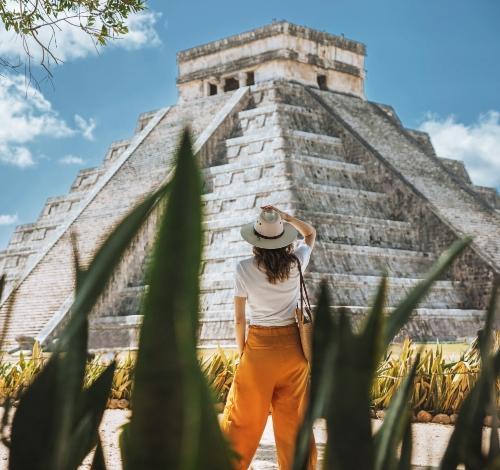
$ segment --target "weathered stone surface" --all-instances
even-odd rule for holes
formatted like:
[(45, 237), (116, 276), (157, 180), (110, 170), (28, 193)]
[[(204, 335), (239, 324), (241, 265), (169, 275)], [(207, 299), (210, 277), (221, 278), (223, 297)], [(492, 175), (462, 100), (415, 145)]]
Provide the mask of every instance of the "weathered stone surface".
[[(313, 300), (322, 278), (331, 286), (332, 312), (342, 305), (348, 309), (355, 325), (360, 325), (385, 270), (388, 274), (388, 313), (424, 276), (440, 252), (465, 233), (475, 235), (475, 241), (432, 288), (401, 333), (417, 340), (463, 340), (473, 337), (482, 324), (492, 279), (500, 267), (500, 217), (491, 204), (468, 183), (463, 165), (445, 163), (436, 157), (427, 134), (404, 130), (392, 107), (294, 82), (293, 72), (278, 76), (235, 91), (180, 102), (171, 108), (140, 115), (135, 136), (112, 144), (100, 167), (80, 170), (68, 194), (49, 199), (36, 223), (17, 226), (7, 249), (0, 253), (0, 271), (7, 273), (7, 297), (17, 281), (13, 320), (7, 339), (8, 348), (16, 347), (15, 336), (23, 335), (50, 342), (64, 323), (74, 287), (69, 230), (76, 231), (82, 264), (87, 264), (100, 244), (125, 213), (170, 175), (172, 158), (183, 123), (189, 123), (195, 138), (204, 180), (204, 250), (202, 258), (199, 341), (200, 347), (234, 346), (233, 313), (233, 267), (238, 260), (251, 255), (251, 247), (241, 239), (239, 228), (257, 216), (260, 206), (271, 203), (314, 224), (319, 236), (305, 277)], [(147, 290), (143, 276), (155, 233), (158, 211), (154, 212), (129, 248), (107, 290), (91, 315), (89, 347), (94, 350), (117, 350), (136, 347), (141, 320), (139, 302)], [(181, 55), (186, 63), (213, 50), (209, 47)], [(4, 319), (10, 297), (0, 305), (0, 320)], [(348, 45), (348, 52), (363, 53)]]
[(282, 20), (251, 31), (183, 51), (178, 54), (179, 75), (177, 82), (181, 100), (190, 100), (223, 92), (238, 86), (251, 85), (273, 79), (293, 79), (304, 84), (364, 96), (364, 66), (365, 48), (363, 44), (327, 33), (306, 28)]

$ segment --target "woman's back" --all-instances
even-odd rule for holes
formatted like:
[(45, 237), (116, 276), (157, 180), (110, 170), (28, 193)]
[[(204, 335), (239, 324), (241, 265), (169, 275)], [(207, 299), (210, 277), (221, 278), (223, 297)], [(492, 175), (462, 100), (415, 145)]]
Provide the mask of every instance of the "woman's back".
[[(258, 268), (255, 256), (238, 262), (235, 269), (234, 295), (238, 297), (246, 297), (250, 312), (249, 323), (254, 325), (273, 326), (289, 325), (295, 321), (294, 312), (300, 295), (299, 288), (299, 272), (295, 265), (291, 268), (289, 277), (284, 281), (273, 284), (268, 281), (266, 272)], [(309, 262), (312, 249), (300, 239), (294, 252), (301, 264), (303, 273)]]

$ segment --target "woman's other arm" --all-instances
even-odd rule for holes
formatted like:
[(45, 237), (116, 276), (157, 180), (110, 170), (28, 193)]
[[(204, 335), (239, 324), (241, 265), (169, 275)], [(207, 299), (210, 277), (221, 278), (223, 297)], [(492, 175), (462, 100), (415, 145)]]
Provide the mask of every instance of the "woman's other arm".
[(246, 298), (242, 297), (234, 296), (235, 316), (235, 334), (237, 346), (240, 354), (243, 352), (243, 348), (245, 343), (246, 323), (245, 307), (246, 303)]
[(296, 228), (299, 232), (304, 238), (305, 243), (312, 249), (314, 245), (316, 236), (316, 231), (314, 227), (306, 222), (298, 219), (278, 209), (274, 206), (270, 205), (265, 205), (267, 206), (260, 207), (264, 210), (274, 210), (278, 212), (284, 221), (289, 223)]

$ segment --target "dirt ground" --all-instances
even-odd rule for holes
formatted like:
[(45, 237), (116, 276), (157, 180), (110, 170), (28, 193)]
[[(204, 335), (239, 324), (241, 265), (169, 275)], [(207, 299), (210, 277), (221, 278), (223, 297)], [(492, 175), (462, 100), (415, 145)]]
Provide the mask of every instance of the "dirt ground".
[[(443, 454), (452, 431), (454, 427), (445, 425), (414, 423), (413, 428), (413, 441), (414, 445), (412, 461), (416, 468), (421, 467), (437, 468), (439, 461)], [(121, 425), (127, 421), (130, 412), (122, 410), (106, 410), (100, 430), (105, 452), (105, 456), (108, 470), (121, 470), (120, 455), (118, 443), (118, 437)], [(253, 470), (266, 470), (277, 469), (275, 454), (275, 446), (271, 419), (269, 419), (260, 444), (252, 465)], [(323, 458), (326, 435), (325, 423), (319, 419), (314, 426), (314, 431), (319, 453), (319, 469)], [(8, 452), (4, 446), (0, 444), (0, 455), (1, 469), (7, 469)], [(81, 466), (79, 470), (89, 470), (91, 460), (90, 455)], [(483, 437), (484, 443), (488, 442), (490, 429), (485, 429)], [(383, 422), (379, 420), (373, 420), (374, 429), (378, 429)]]

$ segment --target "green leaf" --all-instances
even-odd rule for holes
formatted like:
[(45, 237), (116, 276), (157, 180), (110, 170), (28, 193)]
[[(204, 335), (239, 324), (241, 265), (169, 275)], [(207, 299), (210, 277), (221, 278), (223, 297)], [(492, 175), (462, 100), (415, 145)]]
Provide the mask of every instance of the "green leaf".
[[(12, 444), (15, 451), (10, 459), (14, 462), (10, 468), (54, 469), (65, 468), (71, 457), (67, 450), (71, 448), (72, 428), (75, 422), (75, 414), (81, 398), (87, 348), (88, 323), (87, 316), (104, 290), (107, 282), (120, 260), (122, 255), (160, 198), (164, 196), (169, 188), (167, 183), (149, 196), (127, 215), (107, 239), (98, 251), (88, 269), (84, 271), (79, 268), (76, 248), (75, 264), (77, 288), (68, 323), (62, 332), (51, 359), (22, 397), (13, 425)], [(24, 464), (25, 459), (29, 462), (28, 467), (17, 467), (18, 463)], [(86, 418), (91, 424), (92, 416)], [(30, 452), (25, 452), (27, 446)]]
[(492, 291), (490, 295), (490, 299), (486, 313), (485, 323), (483, 329), (479, 333), (478, 337), (482, 361), (486, 363), (487, 359), (490, 354), (493, 337), (493, 327), (496, 315), (496, 302), (499, 288), (500, 278), (497, 278), (493, 284)]
[(214, 410), (214, 400), (211, 391), (208, 387), (202, 374), (200, 372), (201, 392), (202, 390), (201, 401), (200, 438), (200, 445), (196, 462), (194, 469), (201, 468), (208, 470), (229, 470), (232, 468), (230, 463), (233, 459), (234, 455), (228, 443), (221, 433), (217, 416)]
[[(3, 343), (8, 330), (8, 326), (9, 322), (10, 313), (8, 310), (5, 320), (4, 320), (0, 334), (0, 351), (3, 351)], [(2, 297), (3, 291), (5, 287), (6, 277), (4, 273), (0, 278), (0, 300)]]
[[(202, 242), (201, 221), (201, 180), (193, 152), (188, 130), (183, 133), (176, 159), (175, 171), (168, 200), (162, 204), (163, 213), (159, 223), (159, 227), (147, 276), (149, 288), (142, 307), (144, 316), (140, 336), (132, 400), (132, 418), (124, 436), (124, 470), (174, 468), (179, 470), (201, 468), (227, 469), (231, 468), (215, 416), (207, 408), (213, 409), (213, 403), (207, 399), (196, 353), (199, 283), (199, 272)], [(201, 429), (204, 425), (210, 427), (211, 433), (207, 434)]]
[[(420, 360), (420, 354), (417, 354), (415, 360), (409, 373), (405, 379), (392, 400), (381, 427), (374, 437), (375, 451), (375, 470), (392, 470), (397, 468), (397, 450), (410, 423), (410, 398), (416, 370)], [(406, 449), (406, 453), (411, 453), (411, 449)], [(408, 458), (407, 455), (402, 458)]]
[(331, 469), (361, 468), (365, 470), (371, 470), (373, 463), (373, 446), (371, 430), (370, 409), (370, 394), (372, 375), (371, 368), (366, 367), (367, 361), (359, 352), (360, 340), (353, 334), (346, 309), (339, 309), (335, 339), (337, 345), (334, 349), (333, 368), (330, 373), (334, 376), (330, 404), (327, 417), (328, 435), (327, 441), (328, 457), (326, 468)]
[(447, 270), (454, 261), (472, 241), (471, 237), (466, 237), (456, 241), (446, 250), (440, 256), (436, 262), (429, 271), (424, 280), (420, 281), (394, 310), (388, 318), (385, 339), (385, 345), (388, 346), (399, 331), (408, 320), (412, 312), (428, 292), (434, 282), (440, 278)]
[(5, 285), (5, 278), (6, 278), (5, 274), (4, 274), (0, 276), (0, 299), (2, 296)]
[(123, 254), (150, 214), (152, 210), (168, 192), (171, 184), (167, 182), (148, 196), (126, 215), (109, 236), (95, 255), (77, 292), (71, 309), (72, 313), (68, 325), (60, 336), (56, 349), (64, 349), (70, 343), (75, 332), (79, 330), (87, 317), (75, 313), (83, 311), (89, 312), (105, 289), (108, 281), (121, 259)]
[(362, 364), (360, 364), (369, 376), (370, 384), (381, 359), (386, 348), (383, 341), (385, 330), (385, 322), (384, 309), (386, 300), (387, 284), (387, 277), (384, 273), (373, 304), (366, 318), (360, 334), (357, 339), (358, 351), (358, 356)]
[(500, 350), (493, 356), (487, 352), (486, 347), (489, 343), (488, 339), (491, 334), (491, 330), (496, 309), (496, 301), (498, 289), (498, 279), (496, 279), (486, 317), (485, 326), (480, 336), (482, 344), (482, 368), (481, 373), (476, 383), (465, 399), (460, 409), (459, 415), (441, 463), (441, 470), (454, 470), (461, 463), (472, 469), (485, 467), (487, 460), (492, 461), (496, 460), (496, 445), (494, 444), (491, 459), (482, 454), (482, 429), (485, 416), (492, 400), (496, 403), (495, 388), (495, 383), (500, 371)]
[[(71, 465), (67, 464), (73, 460), (72, 450), (74, 438), (73, 425), (78, 404), (81, 398), (86, 366), (88, 335), (88, 322), (87, 318), (89, 311), (81, 310), (72, 314), (74, 319), (79, 317), (78, 327), (64, 344), (66, 348), (60, 358), (60, 365), (56, 376), (57, 382), (57, 393), (59, 401), (57, 432), (53, 437), (55, 442), (53, 464), (55, 469), (70, 468), (79, 464), (80, 460)], [(80, 289), (88, 273), (80, 268), (79, 259), (75, 234), (71, 232), (70, 236), (72, 245), (74, 266), (76, 282), (76, 296)], [(63, 330), (62, 337), (67, 331)]]
[(91, 468), (91, 470), (106, 470), (106, 468), (103, 451), (101, 441), (99, 437), (97, 439), (97, 444)]
[(57, 433), (58, 419), (58, 402), (57, 375), (60, 364), (58, 355), (52, 355), (46, 365), (36, 377), (30, 386), (22, 395), (12, 422), (11, 443), (9, 458), (9, 470), (23, 469), (38, 470), (53, 470), (54, 437)]
[(411, 470), (412, 446), (412, 432), (411, 419), (408, 419), (408, 421), (402, 443), (401, 453), (399, 463), (396, 470)]
[[(333, 340), (336, 344), (334, 356), (333, 368), (330, 373), (333, 378), (332, 395), (328, 417), (328, 441), (329, 457), (328, 467), (333, 469), (356, 468), (370, 469), (373, 465), (373, 445), (371, 429), (370, 410), (371, 399), (370, 394), (371, 386), (376, 369), (384, 349), (384, 309), (387, 286), (387, 277), (383, 276), (372, 306), (358, 335), (354, 335), (349, 324), (346, 311), (341, 308), (337, 326), (338, 336)], [(356, 446), (356, 452), (352, 452), (352, 446)]]
[(112, 362), (101, 374), (81, 395), (80, 401), (78, 404), (74, 422), (71, 443), (68, 453), (69, 468), (76, 469), (91, 450), (98, 443), (98, 428), (105, 410), (113, 379), (116, 363)]
[(314, 315), (313, 338), (313, 354), (311, 364), (311, 382), (308, 406), (301, 426), (298, 433), (296, 442), (293, 469), (297, 470), (306, 469), (310, 453), (310, 445), (313, 434), (313, 424), (316, 419), (325, 415), (328, 408), (329, 399), (331, 394), (332, 378), (331, 371), (333, 367), (334, 327), (330, 311), (330, 298), (327, 283), (322, 280), (316, 308)]

